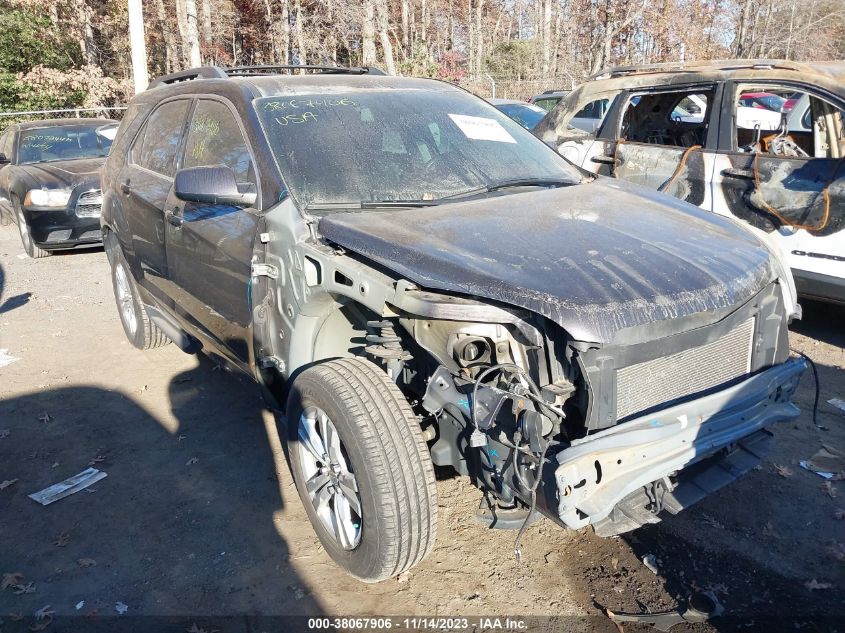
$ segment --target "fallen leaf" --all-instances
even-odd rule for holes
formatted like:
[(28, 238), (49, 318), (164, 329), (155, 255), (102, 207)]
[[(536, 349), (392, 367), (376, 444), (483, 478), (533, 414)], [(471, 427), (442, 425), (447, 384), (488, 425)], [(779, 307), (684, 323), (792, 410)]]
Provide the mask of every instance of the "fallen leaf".
[(97, 564), (96, 560), (89, 558), (81, 558), (76, 561), (80, 567), (86, 568), (94, 566)]
[(51, 616), (56, 613), (51, 609), (51, 605), (46, 605), (35, 612), (34, 615), (37, 620), (40, 620)]
[(84, 606), (85, 602), (86, 601), (82, 600), (75, 605), (75, 609), (78, 611), (82, 609)]
[(832, 584), (825, 582), (818, 582), (815, 578), (804, 583), (805, 587), (810, 591), (815, 590), (828, 589), (832, 588)]
[(51, 624), (53, 619), (52, 615), (48, 615), (43, 618), (30, 625), (28, 628), (28, 630), (34, 633), (45, 629)]
[(17, 477), (16, 479), (9, 480), (5, 480), (2, 482), (0, 482), (0, 490), (10, 487), (18, 481)]
[(181, 434), (177, 436), (177, 440), (181, 442), (187, 438), (187, 436), (183, 434)]
[(105, 457), (101, 455), (97, 455), (97, 456), (88, 462), (88, 466), (92, 466), (105, 462), (106, 458)]
[(192, 457), (186, 462), (186, 466), (190, 466), (197, 463), (198, 462), (198, 458), (196, 457)]
[(826, 481), (821, 487), (823, 491), (827, 493), (831, 498), (837, 498), (837, 490), (832, 481)]
[(10, 617), (12, 621), (19, 621), (23, 620), (24, 617), (22, 612), (17, 612), (19, 613), (10, 613), (9, 616)]
[(832, 540), (830, 545), (827, 550), (830, 556), (836, 560), (840, 562), (845, 562), (845, 544), (839, 542), (835, 540)]
[(789, 467), (777, 464), (774, 464), (775, 469), (777, 474), (785, 478), (791, 477), (793, 475), (793, 471)]
[(59, 547), (63, 547), (67, 545), (70, 539), (70, 533), (61, 533), (56, 539), (53, 544)]
[(2, 581), (0, 581), (0, 590), (3, 590), (9, 587), (16, 586), (20, 584), (24, 578), (24, 574), (17, 572), (13, 572), (11, 573), (4, 573), (3, 576)]
[(54, 419), (50, 415), (49, 413), (45, 412), (38, 417), (38, 420), (43, 423), (48, 423), (52, 421)]
[(845, 510), (841, 509), (837, 509), (834, 513), (834, 518), (838, 520), (845, 520)]
[(0, 439), (2, 439), (10, 436), (10, 430), (8, 429), (0, 429)]
[(54, 469), (60, 466), (60, 463), (58, 462), (54, 462), (50, 467)]
[(128, 611), (129, 607), (125, 604), (119, 601), (115, 605), (115, 610), (118, 614), (122, 615), (126, 613)]
[(198, 627), (196, 623), (192, 623), (191, 629), (186, 629), (186, 633), (219, 633), (219, 630), (215, 629), (210, 630), (210, 631), (200, 627)]
[(31, 582), (25, 585), (19, 584), (13, 586), (13, 593), (17, 595), (25, 594), (34, 593), (36, 589), (34, 584), (35, 583)]

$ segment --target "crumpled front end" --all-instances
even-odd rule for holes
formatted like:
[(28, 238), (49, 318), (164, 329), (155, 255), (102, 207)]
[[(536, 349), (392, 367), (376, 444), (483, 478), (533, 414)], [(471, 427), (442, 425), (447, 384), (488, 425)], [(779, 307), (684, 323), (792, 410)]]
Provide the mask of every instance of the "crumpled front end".
[(794, 419), (799, 415), (799, 408), (790, 401), (807, 363), (803, 359), (791, 359), (729, 387), (656, 413), (642, 416), (576, 441), (556, 455), (557, 466), (554, 471), (556, 509), (560, 520), (570, 528), (579, 528), (592, 523), (599, 535), (607, 536), (631, 530), (643, 524), (657, 522), (662, 510), (675, 514), (734, 480), (758, 464), (765, 451), (770, 436), (764, 429), (776, 422)]

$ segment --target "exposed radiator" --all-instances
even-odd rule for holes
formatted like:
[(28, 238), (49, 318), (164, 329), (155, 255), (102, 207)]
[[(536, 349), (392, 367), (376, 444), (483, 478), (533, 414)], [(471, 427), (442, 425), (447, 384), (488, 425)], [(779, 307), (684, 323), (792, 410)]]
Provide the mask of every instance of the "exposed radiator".
[(623, 419), (630, 415), (656, 407), (664, 403), (700, 392), (727, 382), (750, 372), (754, 325), (753, 317), (720, 338), (707, 344), (616, 370), (617, 410), (617, 419)]

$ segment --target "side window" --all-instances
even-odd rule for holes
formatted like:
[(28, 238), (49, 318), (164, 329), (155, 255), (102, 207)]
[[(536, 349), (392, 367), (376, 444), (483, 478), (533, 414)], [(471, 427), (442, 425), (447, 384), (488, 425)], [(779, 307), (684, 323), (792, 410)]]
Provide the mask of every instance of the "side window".
[(684, 90), (665, 92), (636, 94), (631, 96), (623, 112), (619, 136), (629, 142), (634, 142), (687, 148), (705, 144), (713, 98), (715, 89), (705, 90), (698, 88), (694, 91)]
[(145, 125), (145, 129), (136, 141), (132, 151), (133, 162), (140, 166), (165, 176), (172, 177), (176, 168), (176, 157), (182, 134), (185, 119), (190, 102), (187, 98), (165, 103), (157, 108), (150, 116)]
[(255, 177), (251, 159), (245, 140), (234, 116), (225, 104), (212, 100), (200, 100), (195, 108), (187, 136), (183, 167), (195, 167), (217, 165), (225, 165), (233, 170), (239, 183), (255, 183)]
[(764, 87), (747, 85), (738, 87), (735, 116), (736, 126), (736, 141), (739, 151), (756, 152), (775, 156), (796, 157), (839, 158), (845, 150), (845, 140), (843, 136), (843, 125), (845, 117), (843, 110), (810, 92), (797, 92), (789, 88), (768, 85)]

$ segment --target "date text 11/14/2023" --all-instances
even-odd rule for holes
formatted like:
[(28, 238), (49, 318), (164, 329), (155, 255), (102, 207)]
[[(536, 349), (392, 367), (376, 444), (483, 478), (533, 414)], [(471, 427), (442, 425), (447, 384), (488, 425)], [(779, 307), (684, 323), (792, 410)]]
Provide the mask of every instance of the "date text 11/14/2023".
[(308, 630), (318, 631), (331, 630), (357, 630), (372, 631), (381, 630), (420, 631), (461, 631), (484, 630), (525, 631), (529, 628), (526, 620), (511, 616), (475, 616), (471, 617), (414, 616), (410, 617), (328, 617), (308, 618)]

